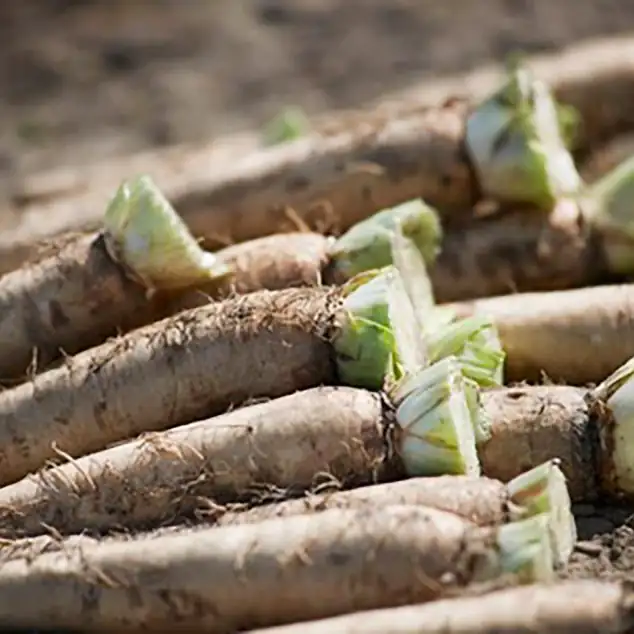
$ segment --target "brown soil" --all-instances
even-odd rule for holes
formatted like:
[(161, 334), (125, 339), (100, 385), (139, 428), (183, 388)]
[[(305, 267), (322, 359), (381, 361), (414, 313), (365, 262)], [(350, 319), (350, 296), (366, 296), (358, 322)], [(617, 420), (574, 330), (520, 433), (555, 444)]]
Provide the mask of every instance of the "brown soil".
[(634, 579), (634, 506), (612, 506), (576, 505), (575, 510), (578, 534), (578, 542), (567, 569), (562, 573), (562, 577), (579, 578)]
[[(548, 52), (591, 37), (634, 31), (634, 3), (621, 0), (490, 0), (485, 3), (468, 0), (303, 0), (299, 3), (288, 0), (153, 0), (31, 0), (0, 3), (0, 199), (27, 172), (83, 163), (156, 146), (203, 139), (261, 124), (287, 104), (298, 104), (310, 113), (354, 106), (435, 75), (465, 71), (485, 62), (498, 61), (513, 51)], [(634, 578), (634, 508), (578, 507), (579, 544), (566, 575)]]

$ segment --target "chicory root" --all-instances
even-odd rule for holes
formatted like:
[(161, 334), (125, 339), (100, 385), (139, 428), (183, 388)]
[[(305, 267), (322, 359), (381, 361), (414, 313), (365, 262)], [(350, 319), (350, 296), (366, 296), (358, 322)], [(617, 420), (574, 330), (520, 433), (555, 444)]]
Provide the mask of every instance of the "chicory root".
[(319, 234), (299, 233), (273, 236), (228, 248), (218, 254), (217, 263), (232, 267), (232, 276), (220, 278), (206, 284), (198, 283), (183, 292), (158, 292), (148, 297), (144, 286), (131, 279), (105, 249), (103, 235), (83, 237), (67, 245), (55, 255), (7, 274), (0, 279), (0, 382), (8, 383), (25, 378), (29, 371), (39, 372), (62, 355), (72, 355), (104, 342), (107, 338), (162, 319), (183, 309), (208, 303), (210, 298), (265, 289), (273, 290), (288, 287), (317, 285), (322, 261), (326, 260), (328, 240)]
[(354, 274), (391, 265), (390, 237), (399, 222), (428, 262), (435, 256), (440, 238), (440, 226), (435, 212), (420, 201), (413, 201), (377, 214), (337, 241), (315, 233), (280, 234), (229, 247), (214, 255), (203, 251), (159, 190), (149, 178), (141, 177), (122, 184), (107, 209), (104, 230), (95, 239), (85, 236), (70, 243), (53, 256), (8, 274), (0, 280), (0, 376), (6, 382), (24, 377), (26, 370), (39, 371), (63, 354), (71, 355), (101, 343), (108, 337), (208, 302), (210, 298), (265, 289), (271, 290), (330, 282), (327, 264), (345, 272), (347, 282)]
[(229, 271), (217, 257), (202, 250), (168, 202), (148, 177), (141, 177), (121, 185), (106, 210), (103, 231), (96, 237), (85, 236), (70, 242), (57, 253), (41, 261), (12, 272), (0, 279), (0, 380), (20, 378), (30, 364), (33, 370), (47, 365), (61, 354), (72, 354), (101, 343), (119, 329), (128, 330), (163, 317), (160, 301), (150, 301), (157, 289), (175, 292), (223, 279)]
[(30, 366), (33, 371), (46, 366), (64, 352), (71, 354), (104, 340), (115, 333), (118, 326), (128, 329), (151, 319), (153, 311), (142, 287), (129, 280), (107, 254), (101, 237), (96, 239), (88, 235), (65, 247), (56, 255), (8, 274), (0, 279), (0, 381), (7, 382), (24, 377)]
[(258, 630), (251, 630), (249, 634), (419, 634), (491, 634), (496, 633), (555, 634), (627, 634), (634, 625), (634, 595), (629, 584), (592, 580), (581, 580), (556, 584), (537, 584), (501, 590), (482, 595), (436, 601), (432, 603), (361, 612), (310, 622), (303, 622)]
[[(576, 541), (576, 529), (570, 509), (570, 500), (563, 475), (552, 461), (523, 474), (507, 485), (490, 478), (458, 475), (412, 478), (396, 482), (363, 486), (344, 491), (338, 490), (322, 493), (309, 492), (306, 496), (253, 506), (236, 503), (224, 506), (206, 498), (199, 498), (196, 514), (196, 522), (192, 525), (183, 515), (166, 526), (158, 524), (159, 528), (148, 530), (148, 524), (134, 535), (155, 538), (174, 531), (196, 533), (212, 526), (225, 526), (251, 524), (267, 520), (322, 512), (333, 509), (353, 511), (397, 505), (409, 505), (422, 506), (452, 513), (481, 526), (494, 526), (547, 513), (553, 560), (558, 565), (566, 564)], [(88, 527), (78, 534), (63, 539), (53, 525), (46, 528), (55, 530), (55, 538), (49, 534), (16, 538), (22, 529), (15, 529), (12, 538), (6, 538), (0, 553), (0, 563), (19, 558), (32, 558), (36, 553), (53, 552), (71, 544), (89, 548), (100, 540), (87, 534)], [(119, 533), (115, 530), (106, 539), (126, 539), (128, 535)], [(24, 506), (28, 516), (36, 511), (35, 506)], [(135, 530), (134, 521), (125, 525), (124, 531)]]
[(219, 264), (228, 270), (227, 276), (213, 281), (196, 293), (191, 292), (179, 297), (171, 308), (201, 304), (208, 300), (209, 296), (221, 296), (233, 292), (244, 293), (262, 289), (274, 290), (284, 288), (315, 284), (336, 285), (345, 283), (358, 274), (392, 265), (392, 242), (395, 232), (400, 229), (426, 264), (432, 263), (439, 250), (442, 232), (436, 212), (418, 198), (381, 211), (354, 226), (338, 239), (311, 232), (281, 233), (234, 245), (221, 250), (215, 254)]
[[(436, 300), (443, 301), (507, 291), (511, 288), (554, 288), (599, 281), (608, 266), (595, 239), (565, 214), (565, 207), (560, 206), (562, 221), (555, 221), (556, 210), (548, 220), (540, 213), (526, 211), (479, 220), (464, 231), (449, 231), (435, 263), (441, 232), (435, 212), (418, 199), (378, 213), (335, 240), (313, 233), (280, 234), (229, 247), (212, 256), (200, 251), (198, 258), (212, 257), (209, 269), (186, 270), (178, 279), (184, 288), (171, 289), (172, 280), (165, 280), (165, 270), (174, 259), (168, 239), (157, 240), (153, 249), (147, 246), (153, 222), (160, 226), (161, 216), (168, 212), (156, 187), (142, 179), (128, 186), (137, 188), (137, 201), (148, 218), (140, 229), (129, 223), (117, 239), (124, 245), (136, 238), (136, 249), (118, 250), (116, 262), (105, 248), (107, 232), (95, 239), (84, 237), (64, 247), (57, 255), (4, 276), (0, 283), (0, 380), (7, 382), (24, 376), (31, 365), (35, 370), (44, 368), (61, 354), (74, 354), (102, 342), (105, 338), (157, 320), (184, 309), (208, 303), (210, 297), (223, 297), (233, 293), (307, 285), (343, 283), (357, 273), (391, 264), (391, 237), (398, 222), (431, 269), (429, 274)], [(138, 271), (143, 272), (146, 283), (138, 283)], [(148, 287), (154, 292), (147, 298), (143, 288)]]
[(506, 355), (505, 376), (509, 382), (524, 381), (538, 381), (544, 376), (556, 382), (564, 382), (571, 385), (582, 385), (599, 382), (634, 355), (634, 285), (611, 285), (551, 292), (514, 294), (448, 305), (461, 318), (477, 314), (489, 318), (495, 325)]
[(430, 601), (471, 582), (491, 580), (510, 573), (519, 584), (552, 579), (553, 571), (545, 519), (542, 515), (497, 527), (479, 527), (455, 515), (421, 507), (396, 506), (358, 511), (329, 510), (322, 513), (200, 531), (193, 540), (189, 533), (125, 541), (106, 541), (86, 549), (70, 547), (29, 560), (22, 558), (5, 562), (0, 569), (0, 622), (13, 627), (73, 627), (120, 631), (191, 631), (196, 628), (219, 633), (327, 617), (356, 611)]
[(309, 494), (302, 497), (254, 507), (247, 510), (220, 510), (215, 519), (212, 508), (208, 518), (218, 525), (246, 524), (264, 520), (325, 511), (332, 508), (348, 509), (363, 508), (370, 505), (382, 507), (394, 504), (421, 505), (457, 514), (479, 525), (492, 525), (508, 522), (514, 517), (515, 509), (506, 485), (497, 480), (481, 476), (444, 475), (435, 477), (417, 477), (395, 482), (362, 486), (348, 490)]
[[(327, 482), (349, 487), (411, 475), (478, 474), (475, 439), (462, 373), (456, 364), (430, 382), (430, 370), (419, 373), (419, 384), (395, 408), (378, 393), (347, 387), (319, 387), (239, 409), (216, 417), (141, 438), (50, 468), (0, 489), (0, 529), (6, 534), (37, 535), (48, 525), (65, 534), (90, 529), (102, 531), (122, 526), (137, 527), (156, 525), (180, 516), (191, 516), (208, 508), (206, 499), (218, 504), (241, 501), (256, 502), (272, 490), (283, 490), (292, 496)], [(398, 448), (389, 441), (395, 424), (402, 428)]]
[[(437, 301), (444, 302), (530, 291), (558, 290), (620, 281), (634, 272), (634, 259), (631, 254), (631, 245), (634, 240), (634, 219), (630, 202), (634, 185), (634, 157), (620, 164), (574, 199), (561, 199), (548, 213), (523, 206), (482, 216), (473, 216), (456, 227), (448, 224), (441, 230), (436, 213), (420, 200), (413, 200), (382, 211), (359, 223), (331, 244), (324, 237), (322, 246), (314, 251), (308, 249), (305, 256), (298, 249), (295, 269), (290, 263), (293, 258), (291, 248), (280, 248), (280, 265), (268, 267), (277, 277), (261, 278), (273, 287), (290, 286), (309, 280), (330, 284), (343, 282), (356, 273), (391, 264), (389, 236), (398, 220), (416, 243), (428, 266), (434, 294)], [(267, 240), (261, 240), (253, 246), (263, 250)], [(239, 246), (247, 254), (250, 242)]]
[[(259, 279), (270, 288), (321, 282), (325, 284), (343, 283), (357, 272), (391, 263), (387, 235), (390, 229), (382, 227), (382, 216), (404, 216), (407, 210), (419, 233), (418, 245), (426, 260), (435, 298), (439, 303), (522, 292), (560, 290), (620, 281), (634, 272), (634, 259), (629, 255), (634, 215), (628, 212), (630, 182), (634, 182), (634, 159), (620, 165), (602, 180), (586, 190), (583, 200), (562, 200), (548, 213), (529, 208), (518, 208), (471, 219), (457, 226), (436, 227), (433, 211), (417, 199), (381, 212), (356, 225), (337, 240), (306, 233), (304, 239), (309, 243), (304, 253), (299, 249), (294, 253), (290, 236), (303, 234), (283, 234), (237, 245), (226, 250), (234, 250), (253, 262), (255, 272), (260, 270), (255, 254), (271, 249), (262, 259), (262, 269), (267, 258), (267, 275), (250, 277), (240, 271), (235, 280), (245, 279), (242, 289), (252, 290)], [(216, 254), (222, 262), (224, 250)]]
[(30, 381), (0, 393), (0, 480), (5, 484), (41, 467), (59, 451), (75, 457), (144, 432), (164, 429), (218, 413), (253, 398), (274, 397), (318, 385), (341, 382), (379, 390), (386, 376), (397, 371), (399, 359), (390, 323), (398, 305), (402, 322), (403, 303), (392, 287), (398, 277), (395, 271), (386, 271), (337, 289), (307, 288), (249, 294), (187, 311), (71, 357), (58, 367), (39, 374)]
[(491, 478), (453, 475), (412, 478), (399, 482), (360, 487), (347, 491), (340, 491), (323, 494), (310, 494), (303, 498), (293, 499), (243, 510), (221, 512), (215, 517), (212, 509), (209, 517), (219, 526), (250, 523), (302, 514), (320, 512), (330, 509), (355, 509), (367, 506), (382, 507), (395, 504), (420, 505), (453, 513), (480, 525), (491, 525), (522, 519), (548, 512), (554, 559), (559, 565), (567, 562), (576, 540), (576, 529), (570, 509), (570, 501), (564, 476), (552, 460), (522, 474), (505, 485)]
[(634, 361), (630, 360), (593, 390), (560, 385), (522, 386), (481, 391), (481, 404), (489, 424), (488, 437), (479, 443), (478, 452), (483, 472), (490, 477), (506, 481), (516, 477), (526, 470), (551, 459), (557, 459), (566, 478), (571, 498), (575, 501), (591, 501), (608, 496), (618, 499), (634, 497), (634, 434), (632, 397)]

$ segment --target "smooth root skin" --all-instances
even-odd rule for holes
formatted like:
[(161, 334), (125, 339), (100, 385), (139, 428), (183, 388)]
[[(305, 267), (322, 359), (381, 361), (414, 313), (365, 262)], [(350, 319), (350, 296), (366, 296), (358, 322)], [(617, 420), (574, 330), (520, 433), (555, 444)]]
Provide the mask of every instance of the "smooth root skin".
[(192, 631), (193, 626), (217, 634), (228, 634), (238, 630), (327, 617), (354, 611), (431, 601), (449, 590), (498, 574), (495, 529), (478, 527), (450, 513), (419, 507), (394, 506), (381, 509), (354, 511), (331, 510), (321, 513), (200, 531), (193, 540), (189, 533), (167, 535), (153, 539), (108, 541), (85, 549), (69, 546), (55, 553), (5, 562), (0, 569), (0, 622), (16, 626), (78, 627), (129, 632), (141, 627), (148, 631)]
[(337, 380), (329, 338), (334, 333), (341, 303), (339, 291), (320, 288), (303, 288), (284, 291), (253, 293), (188, 311), (141, 329), (70, 358), (59, 367), (40, 374), (28, 382), (0, 393), (0, 482), (6, 484), (21, 478), (59, 456), (57, 449), (76, 457), (145, 432), (164, 429), (221, 413), (252, 398), (275, 397)]
[(295, 233), (277, 234), (230, 246), (218, 252), (217, 257), (231, 269), (233, 274), (219, 291), (225, 292), (247, 293), (265, 289), (270, 290), (279, 290), (290, 287), (317, 285), (322, 281), (321, 271), (328, 262), (328, 252), (331, 239), (321, 234), (310, 232), (293, 232)]
[(577, 385), (600, 382), (634, 355), (634, 285), (610, 285), (548, 293), (527, 293), (490, 298), (452, 305), (460, 316), (479, 313), (491, 316), (497, 326), (506, 355), (506, 377), (509, 382), (541, 380), (545, 376), (554, 381)]
[(386, 424), (381, 397), (365, 390), (343, 387), (319, 387), (233, 411), (224, 415), (151, 435), (86, 456), (0, 489), (0, 534), (28, 536), (42, 534), (48, 525), (65, 534), (86, 530), (107, 531), (123, 526), (129, 529), (147, 529), (200, 514), (213, 516), (222, 503), (242, 501), (257, 502), (274, 493), (298, 494), (324, 482), (351, 486), (371, 483), (376, 479), (402, 475), (396, 465), (384, 465), (389, 448), (384, 437)]
[(182, 310), (206, 304), (212, 299), (221, 299), (236, 293), (244, 294), (261, 290), (277, 290), (306, 286), (317, 286), (325, 281), (322, 273), (329, 260), (328, 252), (331, 239), (319, 233), (309, 232), (281, 233), (233, 245), (217, 252), (218, 259), (230, 267), (232, 275), (202, 288), (188, 291), (172, 299), (165, 311), (172, 314)]
[(427, 604), (368, 611), (310, 622), (305, 622), (258, 630), (251, 630), (248, 634), (422, 634), (563, 634), (626, 634), (634, 625), (634, 593), (631, 584), (585, 580), (549, 585), (537, 585), (507, 589), (479, 596), (442, 600)]
[(492, 434), (490, 439), (479, 446), (478, 451), (483, 473), (492, 478), (507, 482), (524, 472), (554, 458), (560, 459), (560, 466), (567, 479), (569, 493), (572, 501), (593, 501), (600, 495), (599, 433), (598, 428), (600, 422), (586, 399), (587, 392), (583, 389), (566, 386), (519, 386), (489, 390), (482, 393), (483, 405), (492, 422)]

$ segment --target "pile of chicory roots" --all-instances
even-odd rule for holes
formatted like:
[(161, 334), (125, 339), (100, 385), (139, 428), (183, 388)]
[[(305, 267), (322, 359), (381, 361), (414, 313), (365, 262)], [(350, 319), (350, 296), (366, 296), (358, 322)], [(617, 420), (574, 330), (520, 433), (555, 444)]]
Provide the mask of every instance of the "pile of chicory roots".
[[(577, 539), (571, 503), (634, 498), (634, 287), (626, 284), (634, 269), (634, 158), (621, 161), (590, 181), (579, 174), (584, 148), (601, 139), (600, 112), (592, 107), (593, 87), (580, 81), (572, 107), (523, 66), (516, 66), (485, 100), (451, 99), (441, 106), (349, 123), (336, 132), (310, 131), (259, 150), (219, 177), (210, 191), (182, 194), (183, 212), (149, 175), (132, 176), (114, 192), (96, 233), (82, 226), (82, 210), (76, 210), (76, 233), (39, 255), (0, 262), (0, 433), (0, 626), (35, 631), (224, 633), (257, 631), (282, 634), (564, 632), (625, 632), (634, 619), (632, 588), (613, 580), (560, 581)], [(232, 236), (231, 246), (213, 247), (218, 234)]]

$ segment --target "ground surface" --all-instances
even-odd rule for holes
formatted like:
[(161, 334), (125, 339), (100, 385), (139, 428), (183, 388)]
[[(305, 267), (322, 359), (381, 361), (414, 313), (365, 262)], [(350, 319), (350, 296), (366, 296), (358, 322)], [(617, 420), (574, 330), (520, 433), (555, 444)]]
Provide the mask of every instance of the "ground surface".
[(592, 505), (578, 505), (575, 510), (579, 540), (575, 551), (572, 556), (567, 570), (563, 573), (565, 577), (580, 578), (599, 577), (613, 579), (634, 579), (634, 506), (608, 507), (596, 507)]
[[(634, 3), (623, 0), (449, 0), (440, 3), (434, 0), (155, 0), (30, 0), (0, 3), (0, 192), (23, 172), (101, 159), (153, 146), (201, 139), (261, 124), (287, 104), (299, 104), (310, 113), (361, 105), (366, 100), (436, 75), (467, 70), (517, 51), (546, 52), (592, 37), (634, 32)], [(634, 576), (634, 507), (603, 510), (587, 505), (578, 512), (580, 543), (568, 572), (573, 576)]]
[(14, 172), (23, 166), (44, 167), (110, 156), (145, 147), (199, 139), (262, 123), (284, 106), (295, 102), (312, 113), (327, 109), (357, 106), (364, 101), (434, 75), (468, 70), (484, 62), (499, 60), (513, 51), (545, 52), (592, 37), (628, 32), (634, 28), (634, 3), (623, 0), (502, 0), (437, 2), (430, 0), (134, 0), (30, 0), (18, 3), (0, 3), (0, 175)]

